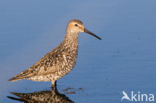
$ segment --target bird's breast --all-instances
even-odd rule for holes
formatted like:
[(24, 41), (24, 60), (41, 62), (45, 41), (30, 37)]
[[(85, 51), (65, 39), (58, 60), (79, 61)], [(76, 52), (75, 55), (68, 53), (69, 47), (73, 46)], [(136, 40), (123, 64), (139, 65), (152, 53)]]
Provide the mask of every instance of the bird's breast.
[(78, 46), (74, 46), (76, 47), (69, 47), (65, 53), (63, 53), (63, 57), (65, 65), (67, 69), (72, 69), (74, 66), (75, 65), (78, 52)]

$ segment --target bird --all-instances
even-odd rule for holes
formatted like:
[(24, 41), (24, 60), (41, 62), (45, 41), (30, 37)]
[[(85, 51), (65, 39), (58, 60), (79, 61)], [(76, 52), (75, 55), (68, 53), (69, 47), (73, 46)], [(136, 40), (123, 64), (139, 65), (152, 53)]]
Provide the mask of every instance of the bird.
[(8, 96), (7, 96), (9, 99), (25, 103), (74, 103), (74, 101), (73, 101), (68, 97), (64, 94), (61, 94), (59, 91), (55, 90), (47, 90), (43, 91), (38, 91), (30, 93), (22, 93), (12, 92), (10, 93), (14, 95), (18, 97)]
[(67, 74), (74, 68), (76, 61), (78, 53), (78, 35), (79, 37), (80, 32), (84, 32), (93, 36), (100, 40), (101, 40), (101, 38), (88, 30), (89, 29), (86, 29), (82, 21), (75, 19), (68, 21), (68, 23), (66, 29), (66, 33), (64, 37), (64, 40), (54, 49), (49, 52), (33, 65), (31, 67), (24, 71), (16, 75), (10, 79), (8, 80), (11, 81), (16, 81), (24, 79), (35, 81), (49, 81), (52, 83), (51, 88), (54, 89), (55, 89), (56, 85), (56, 81), (61, 78)]

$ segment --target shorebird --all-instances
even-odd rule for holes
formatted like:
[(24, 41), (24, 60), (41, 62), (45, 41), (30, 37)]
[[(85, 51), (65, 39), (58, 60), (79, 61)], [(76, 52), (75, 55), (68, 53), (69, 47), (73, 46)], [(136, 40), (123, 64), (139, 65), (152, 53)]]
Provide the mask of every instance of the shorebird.
[(51, 81), (52, 85), (50, 86), (54, 89), (56, 86), (56, 81), (70, 72), (73, 68), (76, 62), (76, 60), (78, 52), (78, 36), (80, 32), (85, 32), (95, 37), (100, 40), (102, 39), (96, 35), (85, 28), (83, 23), (79, 20), (74, 20), (76, 19), (69, 21), (68, 26), (67, 24), (66, 33), (63, 42), (53, 50), (48, 53), (37, 62), (31, 67), (28, 69), (18, 74), (9, 80), (10, 81), (15, 81), (19, 80), (26, 79), (34, 81)]

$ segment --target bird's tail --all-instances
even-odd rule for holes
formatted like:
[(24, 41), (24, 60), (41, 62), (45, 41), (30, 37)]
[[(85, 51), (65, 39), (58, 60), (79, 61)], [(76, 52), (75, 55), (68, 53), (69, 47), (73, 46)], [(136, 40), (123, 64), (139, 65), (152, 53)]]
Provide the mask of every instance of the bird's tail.
[(10, 78), (8, 81), (17, 81), (22, 79), (20, 78), (19, 78), (15, 76), (15, 77)]
[(34, 76), (33, 71), (34, 71), (32, 67), (32, 69), (30, 68), (28, 69), (27, 70), (20, 73), (13, 77), (8, 80), (11, 81), (15, 81), (28, 78), (32, 76), (33, 74)]
[(25, 78), (25, 75), (23, 73), (19, 73), (21, 74), (18, 74), (15, 76), (9, 79), (8, 81), (17, 81)]

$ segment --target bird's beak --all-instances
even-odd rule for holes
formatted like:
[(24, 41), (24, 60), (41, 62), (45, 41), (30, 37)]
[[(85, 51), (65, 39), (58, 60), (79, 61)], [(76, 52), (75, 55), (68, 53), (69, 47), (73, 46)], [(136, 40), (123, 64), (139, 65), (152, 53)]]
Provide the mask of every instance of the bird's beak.
[(102, 39), (96, 35), (85, 28), (84, 27), (84, 32), (85, 32), (95, 37), (100, 40)]

